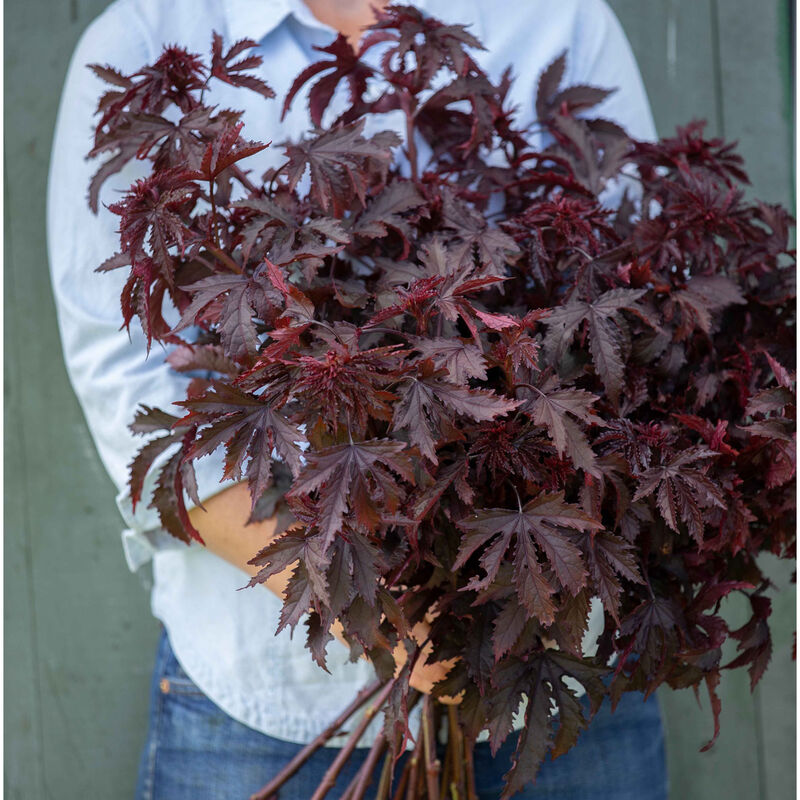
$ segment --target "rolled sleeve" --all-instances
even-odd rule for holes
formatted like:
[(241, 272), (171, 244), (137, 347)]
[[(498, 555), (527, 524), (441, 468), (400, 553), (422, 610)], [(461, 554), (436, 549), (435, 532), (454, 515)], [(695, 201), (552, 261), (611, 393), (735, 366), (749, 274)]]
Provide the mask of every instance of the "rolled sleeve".
[[(150, 560), (156, 551), (183, 548), (184, 544), (161, 528), (156, 511), (149, 507), (159, 468), (169, 456), (169, 451), (155, 462), (144, 482), (141, 500), (134, 511), (129, 490), (125, 487), (116, 497), (116, 504), (127, 527), (122, 532), (122, 545), (125, 558), (130, 570), (134, 572)], [(202, 501), (212, 496), (234, 482), (220, 480), (223, 473), (224, 459), (222, 451), (219, 450), (194, 462), (194, 468), (197, 480), (198, 498)], [(188, 499), (187, 508), (192, 509), (195, 505)], [(200, 546), (193, 542), (190, 546)]]

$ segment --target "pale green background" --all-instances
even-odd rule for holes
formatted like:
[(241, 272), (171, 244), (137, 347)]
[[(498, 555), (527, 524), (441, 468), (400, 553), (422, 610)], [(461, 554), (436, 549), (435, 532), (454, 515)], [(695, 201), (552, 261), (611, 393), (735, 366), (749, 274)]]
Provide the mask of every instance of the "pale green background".
[[(63, 367), (46, 262), (44, 219), (46, 171), (57, 102), (69, 57), (80, 32), (107, 4), (106, 0), (7, 0), (5, 7), (5, 312), (6, 371), (5, 380), (5, 789), (7, 799), (92, 800), (132, 797), (137, 759), (145, 731), (148, 682), (158, 630), (139, 580), (128, 572), (121, 553), (113, 488), (97, 457)], [(661, 135), (693, 117), (708, 117), (711, 131), (741, 141), (756, 193), (765, 200), (792, 203), (792, 131), (789, 4), (778, 0), (611, 0), (636, 51)], [(764, 560), (781, 587), (773, 617), (775, 652), (765, 678), (751, 696), (746, 673), (724, 675), (722, 733), (711, 753), (697, 752), (712, 730), (705, 697), (700, 711), (691, 692), (661, 694), (666, 719), (672, 800), (785, 800), (795, 796), (795, 673), (790, 654), (795, 612), (795, 588), (788, 583), (790, 565)], [(729, 617), (741, 619), (743, 608), (730, 608)]]

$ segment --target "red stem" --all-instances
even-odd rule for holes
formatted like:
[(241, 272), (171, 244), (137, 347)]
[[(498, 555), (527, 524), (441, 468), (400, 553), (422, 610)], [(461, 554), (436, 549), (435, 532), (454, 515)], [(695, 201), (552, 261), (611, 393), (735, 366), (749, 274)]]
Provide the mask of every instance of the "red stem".
[(406, 120), (406, 130), (407, 152), (411, 170), (411, 177), (414, 182), (418, 182), (417, 150), (414, 135), (414, 114), (411, 104), (414, 98), (409, 98), (407, 102), (403, 103)]
[(477, 793), (476, 787), (474, 765), (474, 752), (473, 745), (475, 744), (469, 741), (465, 736), (465, 760), (467, 787), (467, 800), (479, 800)]
[(279, 773), (257, 792), (251, 796), (250, 800), (271, 800), (282, 785), (297, 772), (312, 755), (339, 731), (344, 724), (352, 715), (375, 695), (383, 684), (381, 680), (377, 680), (361, 690), (349, 706), (318, 736), (294, 757)]
[(428, 793), (427, 800), (439, 800), (438, 776), (441, 768), (440, 761), (436, 758), (433, 725), (432, 701), (430, 695), (426, 695), (423, 702), (422, 717), (422, 722), (425, 757), (425, 775)]
[(276, 179), (286, 166), (286, 163), (284, 163), (273, 173), (268, 189), (268, 194), (272, 195), (275, 182)]
[(232, 165), (230, 168), (235, 176), (246, 189), (255, 195), (259, 195), (263, 193), (263, 190), (255, 186), (249, 179), (241, 168), (236, 165)]
[(405, 800), (414, 800), (416, 789), (419, 765), (420, 759), (422, 755), (423, 736), (421, 723), (417, 736), (417, 740), (410, 761), (410, 772), (407, 792)]
[(378, 759), (387, 745), (387, 742), (382, 731), (376, 738), (364, 762), (343, 794), (341, 800), (361, 800), (370, 784), (373, 776), (373, 772)]
[(374, 702), (366, 711), (363, 717), (352, 733), (344, 747), (340, 750), (333, 762), (326, 772), (320, 784), (312, 796), (311, 800), (322, 800), (334, 785), (341, 768), (351, 755), (361, 737), (375, 715), (383, 705), (396, 682), (397, 678), (387, 682)]
[(238, 274), (242, 274), (243, 270), (232, 258), (217, 246), (207, 246), (207, 250), (232, 271)]
[(213, 179), (209, 179), (209, 194), (211, 205), (211, 220), (210, 224), (212, 236), (215, 246), (219, 249), (220, 245), (219, 236), (216, 223), (216, 215), (217, 217), (214, 187), (214, 183)]
[(380, 777), (376, 796), (375, 800), (389, 800), (389, 795), (393, 774), (393, 757), (390, 751), (386, 755)]
[(411, 759), (409, 758), (405, 765), (400, 777), (396, 790), (392, 797), (392, 800), (403, 800), (405, 790), (409, 779), (411, 767)]

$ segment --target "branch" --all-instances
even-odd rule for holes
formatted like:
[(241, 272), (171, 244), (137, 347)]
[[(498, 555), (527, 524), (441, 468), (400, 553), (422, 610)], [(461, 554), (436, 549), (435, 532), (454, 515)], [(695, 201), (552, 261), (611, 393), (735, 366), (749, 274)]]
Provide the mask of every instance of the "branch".
[(466, 766), (465, 738), (459, 722), (457, 707), (453, 705), (447, 705), (449, 727), (448, 750), (451, 754), (451, 764), (452, 770), (450, 788), (455, 788), (458, 798), (466, 798), (466, 787), (467, 783)]
[(428, 793), (427, 800), (439, 800), (438, 776), (440, 771), (441, 765), (435, 753), (435, 743), (433, 729), (433, 722), (432, 701), (430, 695), (426, 695), (423, 702), (422, 717), (422, 726), (425, 756), (425, 776)]
[(406, 762), (400, 776), (397, 788), (392, 796), (392, 800), (403, 800), (410, 776), (411, 768), (411, 757)]
[(387, 682), (374, 702), (366, 711), (363, 717), (350, 736), (346, 744), (339, 752), (333, 762), (324, 775), (322, 780), (310, 800), (322, 800), (334, 785), (344, 763), (349, 759), (363, 734), (375, 715), (381, 708), (388, 697), (398, 678), (396, 678)]
[[(420, 759), (422, 755), (423, 735), (421, 722), (419, 731), (418, 731), (416, 744), (409, 762), (410, 769), (408, 786), (405, 800), (414, 800), (418, 778)], [(395, 800), (401, 800), (398, 796)]]
[(393, 767), (393, 757), (390, 751), (386, 755), (380, 777), (376, 796), (375, 800), (389, 800), (389, 792), (391, 788), (391, 784), (394, 770)]
[(474, 764), (474, 742), (469, 741), (466, 736), (464, 739), (465, 751), (465, 761), (467, 788), (467, 800), (479, 800), (476, 787)]
[(246, 189), (257, 196), (263, 195), (263, 187), (261, 190), (253, 184), (246, 175), (245, 172), (235, 164), (229, 167), (234, 175)]
[(364, 762), (361, 766), (343, 794), (340, 800), (362, 800), (366, 791), (370, 784), (373, 776), (373, 771), (378, 759), (388, 744), (383, 732), (380, 732), (376, 738)]
[(383, 684), (381, 680), (377, 680), (360, 691), (350, 705), (318, 736), (298, 753), (278, 774), (256, 793), (250, 796), (250, 800), (273, 800), (279, 788), (300, 769), (312, 755), (337, 733), (347, 720), (359, 709), (371, 699)]

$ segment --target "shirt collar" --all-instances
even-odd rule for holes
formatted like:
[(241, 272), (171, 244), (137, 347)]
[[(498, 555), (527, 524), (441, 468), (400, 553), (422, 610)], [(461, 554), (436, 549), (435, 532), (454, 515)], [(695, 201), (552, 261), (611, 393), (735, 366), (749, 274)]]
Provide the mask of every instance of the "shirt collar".
[[(249, 38), (259, 42), (283, 22), (286, 16), (292, 14), (300, 22), (311, 27), (315, 27), (333, 32), (332, 28), (316, 19), (302, 0), (224, 0), (229, 35), (232, 43), (241, 39)], [(415, 4), (420, 10), (425, 11), (426, 0), (416, 0)]]
[(231, 43), (246, 38), (259, 42), (282, 22), (290, 11), (288, 0), (224, 0), (225, 13), (227, 18), (227, 25)]

